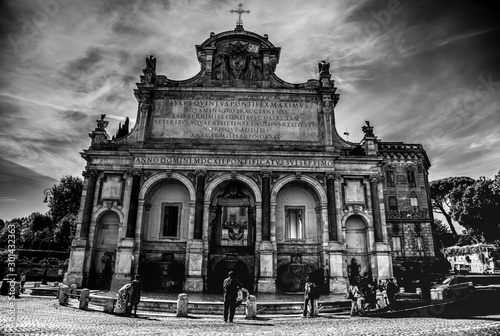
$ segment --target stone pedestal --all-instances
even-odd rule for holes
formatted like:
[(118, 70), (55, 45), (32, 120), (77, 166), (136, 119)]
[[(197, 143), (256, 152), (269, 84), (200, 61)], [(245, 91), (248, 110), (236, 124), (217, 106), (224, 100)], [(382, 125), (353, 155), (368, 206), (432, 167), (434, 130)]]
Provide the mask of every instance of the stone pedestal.
[(178, 295), (177, 305), (176, 314), (177, 317), (187, 317), (188, 315), (188, 295), (184, 293), (182, 293)]
[(117, 292), (122, 286), (132, 281), (132, 276), (131, 272), (132, 268), (133, 253), (134, 239), (132, 238), (126, 238), (122, 240), (117, 253), (115, 267), (115, 273), (112, 279), (111, 284), (111, 291)]
[(260, 251), (260, 277), (258, 281), (258, 291), (261, 293), (276, 293), (276, 280), (274, 277), (274, 249), (272, 243), (267, 241), (261, 242)]
[(246, 318), (249, 319), (253, 319), (257, 317), (257, 306), (256, 297), (253, 295), (249, 295), (247, 299), (246, 306)]
[(329, 250), (328, 254), (329, 262), (329, 289), (330, 293), (347, 293), (348, 284), (346, 271), (344, 262), (343, 257), (344, 244), (336, 242), (329, 242)]
[(70, 257), (67, 274), (65, 278), (65, 285), (75, 284), (79, 287), (82, 287), (85, 280), (84, 277), (84, 270), (87, 252), (87, 239), (74, 239), (72, 243)]
[(203, 260), (203, 242), (200, 240), (196, 240), (187, 242), (187, 272), (188, 276), (184, 285), (184, 291), (189, 292), (203, 292), (202, 264)]
[(392, 261), (390, 249), (390, 245), (383, 243), (375, 243), (375, 250), (373, 254), (372, 261), (373, 268), (375, 272), (374, 272), (373, 276), (378, 278), (380, 280), (384, 280), (392, 277)]

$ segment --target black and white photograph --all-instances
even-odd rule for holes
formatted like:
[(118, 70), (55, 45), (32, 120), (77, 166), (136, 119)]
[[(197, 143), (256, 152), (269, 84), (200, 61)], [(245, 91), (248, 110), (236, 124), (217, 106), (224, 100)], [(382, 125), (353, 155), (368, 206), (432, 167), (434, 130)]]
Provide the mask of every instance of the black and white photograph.
[(500, 335), (500, 2), (496, 0), (237, 0), (2, 0), (0, 10), (0, 335)]

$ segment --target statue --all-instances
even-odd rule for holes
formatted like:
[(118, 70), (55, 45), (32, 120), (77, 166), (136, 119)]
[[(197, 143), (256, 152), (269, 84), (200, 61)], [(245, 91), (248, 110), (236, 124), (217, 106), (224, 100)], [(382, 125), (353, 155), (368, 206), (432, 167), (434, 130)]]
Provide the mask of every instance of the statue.
[(354, 283), (356, 278), (360, 276), (361, 266), (358, 264), (356, 259), (354, 258), (351, 259), (351, 264), (347, 266), (348, 276), (349, 279), (349, 283), (352, 284)]
[(96, 121), (97, 123), (97, 130), (105, 131), (109, 123), (109, 122), (104, 120), (106, 116), (106, 114), (101, 114), (101, 119)]
[(364, 132), (366, 138), (367, 137), (375, 137), (374, 133), (373, 132), (374, 127), (370, 125), (370, 123), (369, 121), (365, 121), (366, 124), (367, 125), (362, 127), (362, 131)]
[(216, 58), (214, 66), (215, 70), (215, 75), (216, 79), (221, 80), (226, 80), (228, 79), (228, 75), (227, 64), (226, 55), (221, 54), (216, 57)]
[(249, 63), (247, 71), (245, 75), (245, 79), (254, 81), (258, 80), (256, 72), (256, 68), (262, 69), (261, 64), (260, 59), (256, 57), (252, 57)]
[(318, 65), (318, 67), (320, 75), (323, 74), (330, 74), (329, 67), (330, 69), (330, 64), (325, 62), (323, 59)]
[(152, 55), (148, 58), (146, 58), (146, 70), (152, 70), (152, 72), (155, 72), (156, 70), (156, 58)]

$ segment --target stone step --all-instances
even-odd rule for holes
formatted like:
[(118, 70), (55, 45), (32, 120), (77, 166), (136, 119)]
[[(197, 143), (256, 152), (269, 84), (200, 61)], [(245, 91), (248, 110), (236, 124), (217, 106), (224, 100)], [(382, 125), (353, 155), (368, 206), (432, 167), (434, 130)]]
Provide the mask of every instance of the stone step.
[[(286, 302), (282, 301), (276, 302), (267, 302), (257, 302), (257, 314), (271, 315), (278, 314), (288, 315), (289, 314), (301, 314), (303, 311), (303, 302)], [(176, 313), (177, 305), (177, 300), (142, 299), (138, 306), (138, 310), (142, 313), (146, 312), (163, 313)], [(219, 315), (223, 314), (223, 302), (219, 301), (211, 302), (192, 302), (188, 301), (188, 314)], [(319, 300), (318, 305), (319, 313), (342, 313), (350, 310), (350, 301), (345, 300), (332, 302)], [(108, 303), (112, 301), (116, 302), (116, 299), (107, 296), (90, 294), (91, 304), (104, 307)], [(245, 302), (235, 310), (237, 315), (245, 315)]]

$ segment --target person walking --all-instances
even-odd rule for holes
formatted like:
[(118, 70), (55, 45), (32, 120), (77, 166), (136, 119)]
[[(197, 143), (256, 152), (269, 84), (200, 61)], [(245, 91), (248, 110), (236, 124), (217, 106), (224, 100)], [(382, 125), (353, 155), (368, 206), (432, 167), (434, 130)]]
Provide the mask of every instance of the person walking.
[(223, 312), (224, 322), (233, 323), (235, 312), (236, 306), (236, 302), (238, 294), (239, 289), (243, 288), (242, 284), (237, 280), (234, 272), (230, 271), (228, 274), (228, 278), (225, 279), (223, 283), (224, 299), (224, 314)]
[(356, 277), (353, 281), (349, 287), (349, 297), (351, 300), (351, 310), (350, 314), (351, 316), (360, 315), (364, 315), (363, 300), (363, 295), (360, 290), (358, 285), (359, 283), (360, 278)]
[(25, 286), (26, 280), (26, 275), (25, 273), (21, 273), (20, 278), (21, 289), (21, 293), (24, 293), (25, 291), (24, 284)]
[[(309, 278), (311, 277), (307, 277), (306, 280), (305, 288), (304, 293), (304, 305), (303, 316), (301, 317), (305, 318), (308, 316), (311, 318), (314, 316), (315, 299), (319, 299), (319, 287)], [(311, 308), (310, 307), (309, 315), (308, 315), (308, 311), (309, 303)]]

